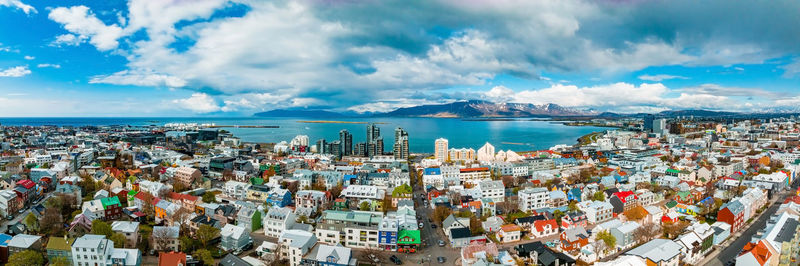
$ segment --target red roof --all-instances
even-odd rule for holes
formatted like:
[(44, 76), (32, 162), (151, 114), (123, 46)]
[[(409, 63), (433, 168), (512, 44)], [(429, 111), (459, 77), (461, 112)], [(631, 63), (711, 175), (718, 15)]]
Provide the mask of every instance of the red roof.
[(29, 180), (21, 180), (17, 182), (16, 185), (25, 187), (26, 189), (30, 189), (35, 186), (35, 183), (33, 181)]
[(790, 196), (792, 197), (787, 197), (785, 201), (782, 203), (786, 203), (793, 202), (797, 204), (800, 204), (800, 196)]
[(168, 252), (170, 253), (161, 252), (159, 255), (159, 260), (158, 265), (161, 266), (167, 266), (186, 265), (187, 261), (187, 258), (185, 253), (181, 252)]
[(460, 169), (460, 172), (470, 172), (483, 171), (487, 171), (489, 170), (488, 167), (479, 167), (477, 168), (466, 168)]
[(178, 193), (174, 192), (170, 192), (168, 196), (170, 199), (177, 200), (181, 200), (196, 201), (200, 198), (199, 197), (186, 194)]
[(551, 226), (551, 230), (555, 228), (558, 228), (558, 225), (555, 219), (551, 219), (547, 220), (540, 220), (534, 221), (534, 224), (533, 224), (536, 231), (539, 232), (544, 231), (544, 227), (549, 224)]
[(760, 265), (765, 265), (768, 259), (773, 255), (769, 249), (765, 244), (763, 240), (755, 244), (751, 243), (747, 243), (744, 247), (742, 252), (740, 256), (750, 252)]
[(634, 199), (638, 198), (637, 197), (632, 191), (620, 191), (613, 194), (615, 195), (624, 203), (626, 202), (626, 198), (632, 195), (633, 195)]

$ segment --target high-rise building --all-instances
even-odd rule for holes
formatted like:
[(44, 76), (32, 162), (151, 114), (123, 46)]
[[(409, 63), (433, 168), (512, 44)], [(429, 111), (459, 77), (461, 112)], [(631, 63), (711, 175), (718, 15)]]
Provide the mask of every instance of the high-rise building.
[(335, 140), (331, 142), (330, 141), (328, 149), (329, 153), (338, 157), (341, 157), (342, 155), (341, 147), (342, 149), (341, 141), (337, 140)]
[(393, 154), (395, 159), (408, 159), (409, 154), (408, 139), (408, 133), (402, 128), (399, 127), (395, 129), (395, 139), (393, 147)]
[(663, 134), (667, 132), (666, 129), (666, 119), (662, 119), (664, 118), (660, 119), (654, 120), (653, 125), (653, 133)]
[(643, 131), (646, 132), (653, 132), (654, 127), (654, 123), (655, 117), (653, 114), (646, 114), (643, 120)]
[(339, 139), (341, 147), (340, 150), (340, 156), (347, 156), (352, 155), (353, 151), (353, 149), (352, 134), (348, 131), (344, 129), (339, 132)]
[(448, 140), (443, 138), (440, 138), (435, 140), (435, 159), (441, 162), (447, 161), (448, 157)]
[(325, 154), (330, 152), (328, 148), (328, 144), (326, 140), (324, 139), (320, 139), (316, 142), (317, 152), (321, 154)]
[(367, 134), (366, 145), (367, 147), (366, 152), (367, 152), (366, 156), (371, 157), (378, 155), (382, 155), (383, 151), (383, 140), (380, 134), (380, 129), (375, 123), (371, 123), (367, 125)]
[(356, 156), (367, 156), (367, 144), (364, 142), (360, 142), (355, 145), (353, 155)]

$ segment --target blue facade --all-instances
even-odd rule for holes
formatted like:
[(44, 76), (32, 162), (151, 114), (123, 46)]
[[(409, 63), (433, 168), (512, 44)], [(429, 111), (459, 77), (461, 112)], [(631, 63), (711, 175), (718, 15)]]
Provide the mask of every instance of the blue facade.
[(283, 192), (274, 192), (270, 193), (270, 194), (266, 201), (266, 204), (271, 206), (284, 207), (291, 205), (292, 201), (292, 197), (290, 192), (286, 191), (281, 191)]
[(392, 249), (396, 246), (397, 242), (397, 232), (395, 231), (379, 231), (379, 245), (381, 246), (388, 247)]

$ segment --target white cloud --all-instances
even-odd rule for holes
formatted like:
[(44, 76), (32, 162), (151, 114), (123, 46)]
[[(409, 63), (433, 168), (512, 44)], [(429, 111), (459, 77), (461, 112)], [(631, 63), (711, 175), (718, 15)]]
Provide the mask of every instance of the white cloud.
[(191, 111), (197, 113), (208, 113), (218, 111), (221, 109), (213, 98), (207, 94), (203, 93), (193, 93), (190, 98), (172, 100), (171, 102), (179, 108)]
[(18, 67), (13, 67), (2, 70), (0, 70), (0, 77), (20, 77), (25, 76), (32, 73), (28, 68), (27, 66), (16, 66)]
[(26, 55), (25, 57), (24, 55), (24, 59), (28, 60), (32, 60), (36, 58), (33, 56)]
[(87, 39), (87, 37), (85, 36), (79, 36), (72, 34), (61, 34), (63, 35), (58, 35), (54, 41), (49, 45), (54, 46), (60, 46), (64, 45), (69, 46), (77, 46)]
[(782, 66), (779, 67), (784, 70), (782, 77), (787, 78), (791, 78), (796, 77), (799, 72), (800, 74), (800, 57), (795, 57), (797, 58), (793, 58), (791, 62)]
[(39, 68), (59, 68), (62, 66), (58, 64), (43, 63), (36, 66)]
[(92, 77), (89, 81), (89, 83), (101, 83), (122, 85), (150, 86), (155, 87), (173, 87), (173, 88), (186, 86), (187, 82), (181, 78), (165, 74), (156, 73), (152, 71), (134, 71), (125, 70), (106, 76), (98, 76)]
[(688, 79), (687, 77), (681, 76), (664, 74), (650, 75), (644, 74), (646, 75), (642, 75), (638, 76), (639, 79), (649, 81), (659, 82), (664, 80), (675, 79)]
[[(118, 39), (123, 36), (123, 29), (115, 24), (110, 25), (106, 25), (91, 12), (87, 6), (74, 6), (69, 8), (61, 7), (55, 8), (50, 11), (48, 17), (52, 20), (62, 24), (64, 28), (77, 36), (72, 36), (81, 39), (86, 39), (100, 51), (105, 51), (115, 49), (119, 44)], [(75, 38), (65, 36), (64, 38), (68, 39), (72, 38), (74, 44)], [(56, 39), (56, 43), (63, 43), (59, 41), (61, 36)]]
[(515, 100), (514, 97), (515, 92), (507, 87), (501, 86), (496, 86), (484, 93), (484, 95), (488, 101), (503, 103), (513, 101)]
[(33, 7), (24, 3), (19, 0), (0, 0), (0, 6), (13, 7), (23, 10), (24, 13), (28, 14), (33, 13), (37, 13), (37, 10)]

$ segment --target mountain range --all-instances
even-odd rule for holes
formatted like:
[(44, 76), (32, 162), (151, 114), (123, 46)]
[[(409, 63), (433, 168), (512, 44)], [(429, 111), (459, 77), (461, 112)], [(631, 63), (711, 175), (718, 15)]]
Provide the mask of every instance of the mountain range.
[(609, 112), (600, 112), (590, 109), (581, 109), (565, 107), (555, 104), (497, 103), (480, 100), (470, 100), (441, 104), (436, 104), (399, 108), (395, 110), (383, 113), (368, 113), (364, 114), (352, 113), (341, 113), (324, 110), (294, 109), (279, 109), (253, 114), (257, 117), (303, 117), (326, 118), (357, 117), (428, 117), (451, 118), (496, 118), (555, 117), (568, 118), (572, 117), (599, 118), (610, 118), (643, 117), (650, 115), (661, 117), (691, 116), (698, 117), (764, 117), (786, 115), (788, 112), (750, 113), (743, 113), (693, 109), (685, 110), (667, 110), (655, 114), (639, 113), (630, 114)]

